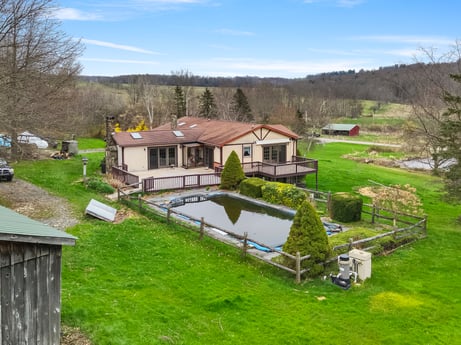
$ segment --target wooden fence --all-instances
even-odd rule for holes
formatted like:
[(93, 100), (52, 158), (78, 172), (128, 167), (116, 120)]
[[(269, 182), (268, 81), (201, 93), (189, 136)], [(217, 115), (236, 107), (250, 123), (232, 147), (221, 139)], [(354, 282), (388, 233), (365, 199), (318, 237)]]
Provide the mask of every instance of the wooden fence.
[[(220, 234), (225, 236), (221, 236), (220, 240), (226, 237), (226, 243), (230, 244), (238, 248), (242, 251), (242, 256), (246, 256), (249, 252), (253, 256), (271, 265), (295, 275), (297, 284), (301, 282), (301, 276), (310, 270), (308, 268), (302, 269), (302, 262), (310, 257), (310, 255), (301, 256), (299, 252), (295, 255), (289, 254), (261, 243), (256, 240), (248, 238), (248, 233), (241, 235), (218, 227), (205, 221), (204, 217), (195, 218), (177, 211), (168, 207), (144, 200), (139, 195), (135, 197), (119, 189), (118, 193), (119, 201), (137, 209), (140, 213), (154, 215), (153, 217), (165, 219), (167, 223), (174, 222), (194, 231), (199, 232), (199, 239), (201, 240), (205, 234), (210, 237), (217, 238)], [(270, 251), (279, 253), (281, 255), (293, 260), (294, 268), (288, 267), (259, 255), (255, 255), (248, 251), (254, 244), (266, 248)]]
[[(281, 255), (291, 259), (294, 263), (294, 269), (281, 264), (259, 255), (252, 255), (273, 266), (277, 267), (295, 275), (297, 284), (301, 281), (302, 274), (306, 273), (310, 269), (301, 269), (303, 261), (311, 257), (307, 255), (301, 257), (299, 253), (292, 255), (281, 250), (248, 238), (247, 232), (243, 236), (215, 226), (206, 222), (203, 217), (199, 219), (181, 213), (176, 211), (171, 208), (160, 205), (144, 200), (138, 195), (135, 200), (134, 198), (119, 188), (118, 193), (119, 200), (137, 208), (142, 213), (150, 212), (159, 217), (166, 218), (167, 222), (175, 221), (180, 224), (200, 233), (200, 240), (206, 234), (211, 237), (216, 238), (216, 233), (225, 233), (231, 238), (235, 239), (235, 242), (227, 241), (226, 242), (235, 246), (242, 250), (242, 255), (246, 255), (252, 244), (266, 248), (271, 252), (276, 252)], [(397, 243), (394, 249), (420, 238), (426, 237), (427, 233), (426, 227), (427, 221), (427, 217), (422, 217), (400, 213), (395, 221), (399, 224), (404, 224), (404, 227), (394, 229), (369, 238), (357, 240), (351, 239), (346, 243), (332, 247), (335, 255), (326, 261), (325, 265), (337, 260), (338, 256), (342, 253), (347, 252), (353, 249), (371, 250), (377, 246), (376, 241), (387, 237)], [(385, 209), (378, 209), (372, 205), (364, 204), (362, 211), (363, 214), (368, 216), (372, 223), (383, 221), (393, 225), (396, 213)], [(325, 203), (327, 209), (328, 207), (331, 194), (312, 190), (309, 195), (311, 199), (321, 203)]]
[(139, 183), (139, 177), (127, 171), (127, 170), (122, 167), (117, 167), (113, 166), (111, 169), (111, 173), (115, 179), (119, 180), (127, 185), (132, 185), (138, 183)]

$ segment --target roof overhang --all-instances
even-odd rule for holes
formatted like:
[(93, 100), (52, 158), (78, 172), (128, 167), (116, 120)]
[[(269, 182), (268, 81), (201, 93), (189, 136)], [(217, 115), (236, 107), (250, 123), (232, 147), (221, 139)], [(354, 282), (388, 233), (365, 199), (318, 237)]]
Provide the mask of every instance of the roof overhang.
[(257, 145), (268, 145), (281, 144), (285, 144), (290, 142), (290, 139), (286, 138), (281, 138), (279, 139), (259, 140), (258, 140), (254, 143)]

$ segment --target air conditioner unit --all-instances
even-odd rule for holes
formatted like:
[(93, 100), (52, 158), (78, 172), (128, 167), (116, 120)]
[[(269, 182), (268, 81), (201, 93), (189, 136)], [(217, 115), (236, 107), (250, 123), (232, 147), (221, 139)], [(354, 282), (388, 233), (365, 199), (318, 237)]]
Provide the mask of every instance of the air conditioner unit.
[(351, 271), (356, 272), (359, 279), (363, 281), (364, 280), (371, 277), (371, 253), (356, 249), (352, 249), (354, 250), (349, 251), (350, 265)]

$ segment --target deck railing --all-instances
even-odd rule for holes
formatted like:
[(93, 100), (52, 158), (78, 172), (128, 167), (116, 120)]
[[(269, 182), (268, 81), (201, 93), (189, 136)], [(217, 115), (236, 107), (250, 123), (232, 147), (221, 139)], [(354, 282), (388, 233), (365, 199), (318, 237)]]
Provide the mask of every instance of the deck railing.
[(133, 174), (129, 172), (121, 167), (117, 167), (113, 166), (111, 169), (111, 173), (114, 178), (128, 185), (132, 185), (138, 183), (139, 183), (139, 176)]
[(196, 188), (217, 185), (221, 183), (221, 173), (212, 173), (210, 174), (205, 174), (185, 175), (181, 176), (159, 177), (155, 178), (153, 177), (147, 178), (142, 180), (142, 184), (143, 192), (155, 192), (164, 190), (177, 189)]

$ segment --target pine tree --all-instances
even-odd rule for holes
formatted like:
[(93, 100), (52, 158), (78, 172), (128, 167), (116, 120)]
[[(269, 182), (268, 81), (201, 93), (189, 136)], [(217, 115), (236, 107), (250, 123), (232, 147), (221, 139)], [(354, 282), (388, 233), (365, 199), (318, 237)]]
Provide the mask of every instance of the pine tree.
[(216, 119), (217, 117), (217, 106), (215, 102), (214, 97), (211, 91), (207, 88), (206, 88), (203, 94), (200, 96), (199, 101), (200, 102), (199, 109), (199, 116), (210, 119)]
[[(441, 138), (442, 156), (447, 159), (453, 159), (455, 163), (451, 165), (449, 171), (446, 172), (445, 177), (445, 186), (449, 196), (454, 200), (461, 200), (461, 96), (450, 93), (446, 91), (444, 94), (444, 100), (447, 106), (447, 109), (443, 115), (443, 120), (440, 128)], [(461, 74), (458, 74), (449, 76), (457, 83), (461, 84)]]
[[(283, 251), (290, 254), (295, 255), (298, 251), (301, 256), (310, 255), (309, 259), (303, 261), (302, 268), (310, 268), (309, 273), (310, 276), (315, 276), (319, 274), (323, 271), (323, 267), (322, 263), (326, 261), (330, 254), (330, 249), (327, 235), (319, 216), (314, 208), (307, 199), (301, 204), (296, 213), (286, 242), (283, 246)], [(294, 266), (293, 260), (286, 258), (284, 263), (291, 267)]]
[(235, 151), (232, 151), (225, 163), (224, 168), (221, 175), (221, 182), (220, 189), (226, 189), (233, 190), (237, 189), (241, 181), (246, 178), (239, 158)]
[(231, 105), (231, 112), (235, 117), (236, 121), (247, 122), (251, 122), (255, 120), (253, 116), (252, 111), (247, 98), (243, 91), (239, 88), (237, 88), (236, 92), (233, 97)]
[(186, 102), (183, 89), (179, 86), (176, 86), (174, 92), (174, 101), (176, 114), (177, 118), (183, 117), (186, 116)]

